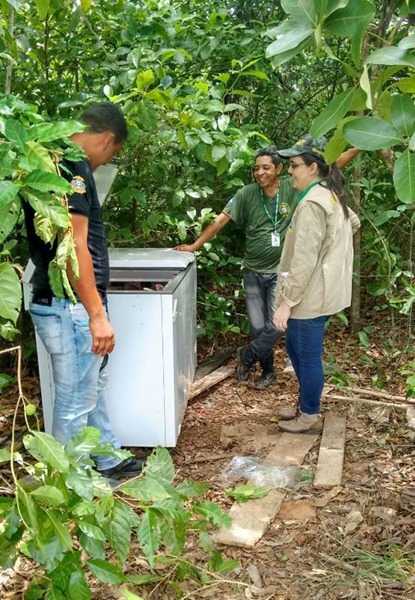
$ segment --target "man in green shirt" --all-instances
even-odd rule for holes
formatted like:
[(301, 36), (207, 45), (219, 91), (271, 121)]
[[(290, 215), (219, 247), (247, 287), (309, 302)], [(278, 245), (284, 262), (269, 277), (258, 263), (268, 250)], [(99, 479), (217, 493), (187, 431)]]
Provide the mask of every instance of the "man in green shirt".
[[(278, 265), (286, 232), (297, 203), (298, 193), (293, 187), (290, 177), (281, 177), (283, 164), (275, 146), (269, 146), (256, 153), (254, 172), (255, 183), (250, 184), (237, 191), (213, 223), (207, 226), (193, 244), (176, 246), (177, 250), (193, 252), (197, 251), (227, 225), (231, 220), (245, 229), (246, 245), (243, 276), (246, 299), (247, 314), (251, 340), (248, 346), (238, 348), (238, 376), (241, 381), (246, 381), (253, 366), (258, 360), (262, 369), (262, 375), (255, 385), (256, 389), (264, 389), (275, 381), (275, 373), (273, 361), (273, 348), (281, 333), (276, 329), (273, 320)], [(341, 167), (348, 163), (358, 152), (355, 148), (342, 154), (336, 164)]]

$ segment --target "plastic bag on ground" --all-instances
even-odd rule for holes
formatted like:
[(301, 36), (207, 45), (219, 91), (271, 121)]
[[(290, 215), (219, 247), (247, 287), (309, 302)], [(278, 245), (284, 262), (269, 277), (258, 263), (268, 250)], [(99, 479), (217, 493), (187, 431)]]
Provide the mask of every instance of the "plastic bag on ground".
[(299, 482), (299, 469), (294, 466), (277, 466), (266, 461), (251, 457), (234, 456), (222, 472), (220, 478), (225, 483), (232, 483), (245, 479), (250, 481), (259, 487), (278, 488), (280, 487), (291, 488), (295, 487)]

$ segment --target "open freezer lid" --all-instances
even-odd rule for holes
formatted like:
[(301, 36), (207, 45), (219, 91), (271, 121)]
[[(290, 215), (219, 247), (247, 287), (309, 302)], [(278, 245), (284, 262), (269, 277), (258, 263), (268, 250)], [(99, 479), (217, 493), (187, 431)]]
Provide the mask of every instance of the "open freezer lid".
[(193, 253), (175, 250), (171, 248), (109, 248), (110, 268), (121, 268), (125, 269), (136, 268), (142, 268), (146, 269), (153, 268), (168, 268), (184, 269), (195, 260)]

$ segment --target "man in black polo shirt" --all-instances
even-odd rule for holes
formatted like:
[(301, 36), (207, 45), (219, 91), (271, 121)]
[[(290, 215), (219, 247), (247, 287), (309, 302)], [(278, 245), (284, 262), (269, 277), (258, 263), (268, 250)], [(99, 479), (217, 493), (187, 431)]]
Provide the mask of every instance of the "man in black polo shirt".
[[(110, 161), (119, 151), (127, 136), (127, 127), (123, 114), (117, 106), (108, 101), (90, 106), (83, 114), (82, 119), (87, 126), (87, 130), (73, 135), (70, 139), (85, 151), (87, 158), (78, 162), (66, 162), (61, 174), (71, 183), (72, 193), (68, 199), (80, 276), (76, 279), (68, 264), (68, 275), (78, 301), (75, 305), (69, 299), (59, 299), (54, 296), (49, 283), (48, 272), (49, 263), (55, 256), (56, 248), (45, 244), (35, 233), (33, 221), (35, 214), (33, 209), (28, 203), (24, 203), (30, 253), (36, 268), (33, 280), (33, 298), (29, 309), (36, 329), (51, 358), (55, 388), (55, 394), (52, 431), (55, 438), (63, 444), (87, 425), (98, 428), (101, 432), (101, 442), (110, 444), (115, 448), (120, 448), (120, 443), (112, 431), (107, 414), (106, 403), (107, 372), (106, 365), (108, 355), (114, 349), (115, 337), (107, 312), (106, 290), (109, 282), (109, 263), (106, 234), (100, 215), (100, 206), (92, 173), (97, 167)], [(117, 458), (109, 456), (95, 456), (98, 473), (113, 478), (138, 475), (142, 468), (142, 461), (131, 458), (121, 461)]]

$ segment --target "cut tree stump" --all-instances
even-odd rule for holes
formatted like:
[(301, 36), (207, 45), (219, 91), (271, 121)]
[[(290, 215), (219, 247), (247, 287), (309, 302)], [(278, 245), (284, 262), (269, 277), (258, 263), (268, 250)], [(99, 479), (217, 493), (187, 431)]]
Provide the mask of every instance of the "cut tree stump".
[[(254, 546), (256, 542), (260, 539), (278, 512), (286, 494), (284, 488), (271, 490), (265, 497), (248, 501), (242, 504), (235, 503), (230, 510), (230, 515), (232, 523), (230, 528), (222, 527), (214, 536), (215, 541), (220, 544), (231, 545), (249, 548)], [(319, 436), (283, 433), (276, 438), (274, 449), (269, 452), (264, 461), (270, 466), (283, 467), (292, 465), (299, 467), (307, 454), (317, 440)]]
[(345, 445), (346, 423), (346, 418), (342, 416), (333, 414), (328, 414), (325, 418), (322, 440), (321, 441), (316, 473), (314, 481), (314, 486), (318, 488), (330, 488), (336, 486), (341, 485), (342, 479)]
[(191, 387), (189, 395), (189, 401), (191, 400), (202, 392), (216, 384), (225, 379), (231, 375), (235, 372), (235, 367), (223, 366), (203, 377), (194, 383)]

